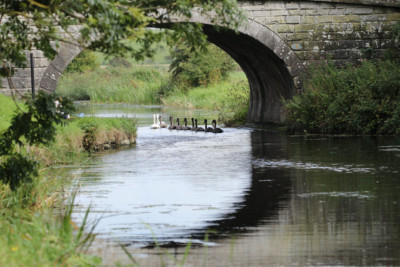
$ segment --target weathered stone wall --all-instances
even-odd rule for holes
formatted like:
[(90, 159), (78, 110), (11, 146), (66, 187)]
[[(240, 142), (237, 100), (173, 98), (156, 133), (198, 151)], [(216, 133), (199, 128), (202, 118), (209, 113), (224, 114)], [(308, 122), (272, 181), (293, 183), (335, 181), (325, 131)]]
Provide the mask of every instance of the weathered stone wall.
[(339, 63), (344, 63), (362, 58), (362, 50), (372, 48), (375, 56), (381, 57), (386, 49), (394, 46), (390, 31), (395, 23), (400, 20), (399, 9), (391, 7), (382, 7), (362, 5), (352, 5), (340, 3), (330, 3), (299, 1), (283, 2), (279, 1), (267, 2), (242, 2), (242, 7), (247, 13), (249, 18), (269, 28), (288, 44), (298, 57), (306, 65), (313, 61), (329, 58)]
[[(35, 84), (35, 88), (38, 89), (43, 76), (46, 70), (50, 63), (50, 60), (44, 57), (43, 52), (39, 50), (34, 50), (25, 54), (29, 63), (30, 54), (31, 53), (33, 54), (34, 60)], [(20, 94), (24, 94), (31, 91), (31, 71), (29, 67), (25, 69), (16, 69), (13, 77), (11, 78), (13, 86)], [(0, 92), (7, 95), (11, 94), (9, 82), (6, 78), (0, 80), (1, 85), (0, 88)], [(30, 63), (26, 64), (30, 67)]]

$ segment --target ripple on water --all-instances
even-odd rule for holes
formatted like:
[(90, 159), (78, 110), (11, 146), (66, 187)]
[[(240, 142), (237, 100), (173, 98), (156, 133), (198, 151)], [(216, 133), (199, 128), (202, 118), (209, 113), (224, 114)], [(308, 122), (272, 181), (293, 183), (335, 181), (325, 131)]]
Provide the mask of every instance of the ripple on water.
[(316, 192), (299, 194), (296, 196), (303, 198), (316, 197), (320, 196), (337, 197), (351, 198), (368, 199), (374, 198), (374, 196), (371, 192), (367, 191), (356, 191), (352, 192)]
[(341, 166), (338, 164), (334, 164), (330, 166), (324, 166), (316, 163), (302, 162), (295, 162), (287, 160), (270, 160), (258, 159), (253, 161), (253, 167), (258, 168), (283, 168), (292, 169), (315, 170), (322, 170), (338, 172), (343, 173), (371, 173), (377, 170), (375, 168), (371, 168), (363, 167), (359, 165), (345, 165)]

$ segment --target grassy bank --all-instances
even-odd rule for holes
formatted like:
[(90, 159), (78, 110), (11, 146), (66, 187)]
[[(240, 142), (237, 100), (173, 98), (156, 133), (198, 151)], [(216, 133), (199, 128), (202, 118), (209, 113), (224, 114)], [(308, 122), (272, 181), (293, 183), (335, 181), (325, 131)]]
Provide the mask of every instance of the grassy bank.
[[(40, 164), (39, 175), (33, 178), (33, 182), (21, 185), (16, 191), (12, 191), (8, 185), (0, 184), (0, 266), (96, 266), (101, 264), (101, 258), (86, 255), (85, 253), (93, 238), (91, 234), (92, 225), (84, 224), (80, 226), (75, 225), (71, 218), (73, 203), (71, 188), (73, 177), (66, 177), (58, 174), (58, 169), (48, 168), (48, 166), (61, 163), (70, 163), (87, 159), (90, 151), (94, 146), (104, 143), (117, 144), (121, 140), (129, 140), (134, 141), (136, 134), (136, 122), (129, 118), (116, 119), (84, 118), (73, 120), (64, 127), (59, 127), (55, 141), (46, 146), (35, 146), (20, 148), (25, 153), (34, 157)], [(0, 132), (9, 126), (9, 122), (15, 110), (15, 104), (10, 98), (0, 95), (1, 119)]]
[(57, 93), (71, 98), (75, 100), (90, 100), (94, 102), (113, 103), (123, 102), (127, 103), (144, 104), (160, 104), (160, 95), (166, 90), (169, 85), (169, 80), (168, 73), (164, 71), (146, 67), (122, 68), (124, 67), (108, 67), (97, 69), (94, 71), (82, 73), (74, 73), (63, 75), (57, 88)]
[(288, 130), (295, 132), (339, 134), (363, 134), (367, 135), (400, 134), (400, 63), (392, 61), (377, 61), (367, 60), (357, 67), (350, 65), (343, 68), (338, 68), (332, 64), (321, 66), (316, 66), (304, 86), (304, 93), (286, 102)]

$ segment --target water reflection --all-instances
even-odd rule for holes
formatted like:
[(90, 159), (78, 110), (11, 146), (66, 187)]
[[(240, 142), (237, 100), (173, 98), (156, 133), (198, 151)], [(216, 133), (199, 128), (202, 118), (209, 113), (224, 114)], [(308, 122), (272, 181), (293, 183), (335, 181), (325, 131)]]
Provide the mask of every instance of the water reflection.
[[(103, 217), (97, 230), (102, 237), (125, 244), (135, 253), (134, 247), (144, 247), (152, 244), (152, 232), (162, 244), (187, 243), (191, 237), (195, 243), (203, 244), (205, 232), (212, 236), (207, 246), (213, 246), (205, 258), (202, 249), (193, 250), (187, 260), (188, 264), (215, 266), (223, 262), (233, 266), (347, 265), (400, 265), (400, 175), (400, 140), (395, 138), (345, 137), (315, 137), (289, 136), (279, 131), (248, 129), (227, 129), (223, 135), (150, 129), (141, 126), (137, 147), (100, 155), (101, 164), (85, 166), (81, 170), (82, 189), (77, 199), (81, 212), (92, 203), (94, 214)], [(132, 115), (132, 108), (127, 114), (115, 107), (104, 112), (96, 112), (107, 116), (122, 114), (139, 117), (140, 123), (150, 125), (153, 113), (165, 113), (158, 107), (152, 107), (141, 115)], [(192, 111), (209, 120), (215, 115), (202, 111)], [(174, 116), (192, 116), (177, 112)], [(75, 219), (82, 215), (77, 211)], [(142, 248), (137, 255), (144, 253)]]

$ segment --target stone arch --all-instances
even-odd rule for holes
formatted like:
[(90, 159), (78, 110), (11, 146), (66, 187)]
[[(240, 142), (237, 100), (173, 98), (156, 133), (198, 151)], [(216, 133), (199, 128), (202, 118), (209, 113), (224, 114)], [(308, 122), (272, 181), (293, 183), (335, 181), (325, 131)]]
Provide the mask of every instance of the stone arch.
[[(252, 20), (248, 20), (245, 25), (239, 28), (237, 32), (227, 29), (221, 29), (217, 30), (210, 21), (201, 16), (194, 13), (189, 23), (199, 23), (203, 24), (203, 28), (208, 37), (209, 41), (217, 45), (231, 56), (241, 67), (246, 74), (250, 87), (250, 103), (248, 115), (248, 121), (255, 123), (266, 123), (271, 122), (278, 123), (283, 121), (285, 114), (282, 108), (282, 99), (286, 99), (290, 98), (297, 93), (301, 86), (300, 76), (305, 70), (301, 62), (292, 50), (278, 35), (268, 28)], [(63, 43), (60, 47), (59, 51), (55, 59), (50, 62), (40, 82), (40, 89), (50, 92), (54, 92), (57, 86), (60, 77), (67, 66), (82, 50), (81, 48), (72, 44), (67, 44)], [(173, 23), (181, 23), (178, 20)]]
[(70, 63), (83, 49), (77, 45), (66, 43), (62, 43), (59, 48), (58, 52), (54, 59), (49, 63), (46, 69), (40, 82), (39, 89), (49, 92), (55, 92), (59, 79), (66, 68)]
[[(203, 29), (207, 36), (209, 41), (215, 44), (229, 54), (241, 67), (246, 74), (250, 87), (250, 105), (247, 120), (253, 123), (279, 123), (283, 121), (285, 117), (285, 113), (282, 104), (282, 99), (287, 99), (298, 93), (301, 88), (301, 82), (300, 75), (306, 71), (301, 61), (293, 51), (277, 34), (267, 27), (249, 19), (236, 32), (232, 30), (221, 28), (217, 30), (211, 21), (201, 14), (194, 12), (189, 22), (203, 24)], [(179, 18), (173, 23), (180, 23)]]

